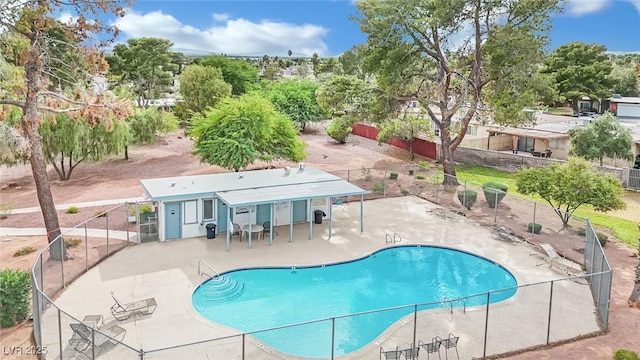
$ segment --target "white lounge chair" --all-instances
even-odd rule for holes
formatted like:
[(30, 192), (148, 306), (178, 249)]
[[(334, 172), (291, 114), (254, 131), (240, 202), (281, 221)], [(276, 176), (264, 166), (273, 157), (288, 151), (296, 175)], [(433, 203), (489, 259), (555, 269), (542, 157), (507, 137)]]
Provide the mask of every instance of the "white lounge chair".
[(148, 315), (152, 314), (155, 310), (157, 306), (155, 298), (149, 298), (128, 303), (123, 303), (118, 300), (111, 291), (112, 298), (114, 299), (115, 303), (111, 308), (111, 312), (114, 317), (115, 318), (120, 321), (128, 319), (132, 314), (139, 313), (143, 315)]
[(571, 272), (569, 266), (563, 261), (566, 261), (565, 256), (560, 256), (553, 246), (548, 243), (542, 243), (535, 246), (540, 249), (541, 249), (544, 254), (543, 261), (535, 265), (539, 266), (543, 264), (548, 263), (550, 267), (555, 267), (559, 269), (567, 275)]

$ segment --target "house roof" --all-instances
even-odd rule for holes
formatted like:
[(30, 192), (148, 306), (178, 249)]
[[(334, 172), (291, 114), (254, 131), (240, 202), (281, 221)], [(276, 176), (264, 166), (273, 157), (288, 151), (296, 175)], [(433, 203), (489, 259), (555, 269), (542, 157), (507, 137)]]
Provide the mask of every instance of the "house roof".
[(640, 104), (640, 97), (612, 97), (608, 99), (608, 100), (613, 103), (623, 103), (636, 104)]
[(544, 130), (533, 129), (525, 128), (505, 128), (503, 129), (499, 129), (489, 130), (489, 133), (502, 134), (521, 137), (540, 139), (546, 139), (546, 140), (567, 138), (570, 136), (566, 133), (556, 132), (552, 132)]
[[(290, 169), (288, 175), (284, 168), (201, 175), (146, 179), (140, 181), (145, 190), (145, 198), (156, 201), (174, 201), (206, 197), (213, 197), (223, 192), (228, 199), (227, 204), (254, 204), (279, 200), (325, 197), (329, 195), (340, 196), (363, 194), (369, 193), (339, 177), (310, 166), (302, 165), (297, 168)], [(272, 200), (275, 195), (279, 194), (276, 199)], [(329, 194), (321, 196), (316, 194)]]

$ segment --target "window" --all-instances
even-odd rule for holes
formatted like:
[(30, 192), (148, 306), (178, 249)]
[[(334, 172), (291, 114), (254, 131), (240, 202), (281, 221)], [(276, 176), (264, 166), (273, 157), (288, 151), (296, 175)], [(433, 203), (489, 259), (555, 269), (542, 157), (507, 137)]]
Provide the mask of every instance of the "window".
[(564, 150), (565, 148), (566, 140), (564, 139), (553, 139), (549, 140), (549, 148), (551, 149)]
[(471, 135), (477, 135), (477, 127), (475, 126), (468, 126), (466, 130), (466, 134)]
[(182, 204), (184, 204), (184, 224), (189, 224), (198, 223), (197, 200), (192, 200), (190, 201), (186, 201)]
[(203, 199), (203, 220), (213, 220), (215, 216), (214, 201), (214, 199)]

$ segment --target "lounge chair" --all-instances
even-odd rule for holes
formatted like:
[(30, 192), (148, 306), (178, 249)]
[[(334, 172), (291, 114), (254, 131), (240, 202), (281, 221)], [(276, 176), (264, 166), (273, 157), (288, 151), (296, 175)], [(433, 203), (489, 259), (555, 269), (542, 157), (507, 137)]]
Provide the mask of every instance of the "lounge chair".
[(444, 348), (445, 346), (446, 352), (445, 350), (446, 359), (448, 359), (448, 349), (453, 348), (455, 348), (456, 354), (459, 360), (459, 356), (457, 348), (457, 344), (459, 340), (459, 337), (454, 335), (450, 333), (448, 337), (443, 339), (436, 336), (436, 340), (439, 340)]
[(550, 267), (555, 267), (559, 269), (564, 273), (568, 275), (570, 271), (568, 265), (563, 262), (565, 258), (564, 256), (560, 256), (552, 245), (548, 243), (542, 243), (535, 246), (540, 249), (544, 252), (543, 262), (536, 264), (538, 266), (544, 264), (545, 262), (549, 264)]
[(73, 331), (73, 335), (69, 342), (70, 345), (74, 347), (75, 350), (91, 358), (100, 354), (105, 346), (122, 342), (126, 334), (126, 330), (118, 325), (107, 326), (93, 330), (86, 325), (81, 323), (74, 323), (69, 325)]
[(385, 360), (399, 360), (402, 354), (399, 346), (397, 346), (395, 350), (385, 351), (381, 346), (380, 349), (380, 355), (379, 359), (383, 359), (383, 355)]
[(143, 315), (148, 315), (152, 314), (155, 310), (157, 306), (155, 298), (149, 298), (128, 303), (123, 303), (117, 300), (112, 291), (111, 294), (115, 302), (111, 309), (111, 313), (116, 319), (120, 321), (128, 319), (132, 314), (139, 313)]
[(419, 339), (418, 346), (423, 348), (427, 353), (428, 358), (429, 360), (429, 354), (438, 352), (438, 356), (440, 360), (441, 359), (440, 350), (441, 344), (442, 346), (442, 341), (435, 338), (433, 338), (431, 343), (425, 343), (420, 340)]
[(527, 240), (519, 236), (509, 228), (505, 226), (494, 227), (491, 234), (492, 238), (496, 240), (505, 241), (513, 245), (517, 245)]

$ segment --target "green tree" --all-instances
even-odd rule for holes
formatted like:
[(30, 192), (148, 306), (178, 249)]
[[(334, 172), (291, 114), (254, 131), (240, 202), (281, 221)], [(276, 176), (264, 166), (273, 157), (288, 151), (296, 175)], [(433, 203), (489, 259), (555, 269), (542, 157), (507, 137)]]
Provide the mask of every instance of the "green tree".
[(607, 55), (605, 46), (578, 42), (573, 42), (559, 47), (545, 59), (543, 72), (552, 75), (556, 84), (560, 95), (571, 102), (575, 111), (579, 110), (577, 105), (579, 100), (586, 96), (592, 99), (602, 99), (611, 95), (610, 88), (607, 79), (612, 70), (612, 65)]
[(275, 105), (277, 110), (287, 115), (303, 130), (308, 122), (317, 122), (326, 119), (326, 114), (318, 104), (316, 97), (316, 91), (320, 85), (311, 81), (300, 81), (286, 80), (279, 82), (274, 82), (268, 85), (266, 89), (262, 92), (264, 97), (268, 99)]
[(199, 61), (200, 65), (217, 68), (221, 70), (224, 81), (232, 86), (232, 94), (237, 96), (248, 92), (257, 88), (257, 84), (259, 80), (259, 71), (252, 63), (237, 59), (233, 59), (223, 56), (217, 56), (205, 57)]
[(338, 57), (338, 62), (341, 68), (342, 74), (349, 75), (357, 77), (364, 80), (366, 76), (365, 71), (363, 68), (364, 56), (364, 50), (366, 49), (366, 45), (359, 44), (354, 46), (350, 49), (346, 51)]
[[(190, 119), (191, 113), (203, 113), (209, 107), (215, 107), (220, 100), (232, 94), (232, 86), (224, 80), (222, 70), (216, 67), (197, 65), (191, 65), (186, 67), (180, 77), (180, 92), (183, 98), (182, 105), (186, 111)], [(189, 119), (181, 119), (186, 122)]]
[[(527, 87), (528, 78), (541, 58), (551, 13), (558, 9), (558, 0), (527, 1), (493, 0), (480, 0), (472, 2), (462, 0), (444, 1), (419, 0), (410, 2), (403, 0), (362, 0), (355, 3), (361, 15), (357, 19), (362, 30), (368, 37), (364, 55), (364, 70), (375, 74), (380, 90), (375, 112), (387, 112), (386, 116), (376, 116), (382, 119), (396, 117), (403, 99), (416, 98), (440, 131), (441, 150), (440, 154), (447, 185), (456, 185), (454, 152), (465, 136), (467, 127), (485, 100), (486, 86), (491, 83), (491, 94), (501, 94), (497, 98), (502, 99), (493, 110), (497, 122), (513, 124), (529, 121), (521, 112), (523, 103), (516, 107), (499, 108), (499, 105), (513, 103), (504, 101), (508, 96), (515, 101), (520, 101), (519, 90)], [(393, 106), (384, 106), (385, 100), (393, 100)]]
[(48, 163), (53, 166), (61, 181), (69, 180), (74, 169), (84, 160), (98, 161), (109, 155), (122, 152), (130, 137), (129, 128), (123, 120), (104, 119), (103, 123), (91, 124), (83, 119), (75, 119), (66, 114), (57, 114), (54, 121), (46, 121), (41, 124), (39, 131), (41, 135), (43, 151)]
[(321, 61), (318, 54), (316, 53), (314, 53), (311, 59), (312, 69), (314, 77), (316, 78), (318, 77), (320, 64)]
[(634, 157), (632, 150), (633, 142), (631, 131), (620, 124), (610, 112), (597, 117), (585, 127), (574, 127), (569, 131), (571, 148), (569, 154), (584, 158), (591, 161), (598, 160), (601, 166), (603, 165), (603, 158), (606, 157), (632, 161)]
[(525, 195), (538, 195), (551, 206), (562, 221), (563, 229), (568, 228), (568, 223), (575, 210), (584, 205), (592, 205), (594, 210), (604, 212), (615, 210), (624, 209), (627, 205), (621, 198), (622, 187), (618, 179), (610, 174), (602, 174), (590, 163), (582, 159), (570, 158), (568, 162), (560, 164), (554, 163), (549, 167), (529, 168), (519, 171), (516, 184), (518, 192)]
[(245, 94), (238, 98), (228, 98), (221, 101), (217, 108), (206, 111), (204, 115), (196, 114), (192, 120), (193, 127), (191, 133), (195, 140), (194, 145), (195, 149), (194, 154), (199, 156), (202, 162), (219, 166), (237, 171), (248, 166), (257, 160), (270, 161), (278, 159), (285, 159), (293, 161), (299, 161), (305, 158), (304, 143), (298, 139), (297, 130), (289, 118), (276, 110), (275, 106), (266, 99), (256, 94)]
[(138, 106), (148, 106), (151, 100), (156, 98), (169, 91), (169, 87), (173, 84), (173, 74), (177, 69), (177, 65), (172, 64), (172, 54), (169, 48), (173, 45), (169, 40), (157, 38), (144, 37), (139, 39), (129, 39), (126, 44), (118, 44), (114, 46), (112, 56), (107, 57), (110, 75), (117, 78), (119, 84), (127, 84), (133, 88)]
[(413, 139), (424, 134), (432, 134), (430, 123), (430, 120), (422, 116), (412, 114), (404, 113), (401, 118), (385, 122), (376, 138), (379, 144), (385, 143), (394, 138), (404, 141), (408, 144), (410, 153), (411, 161), (415, 160), (415, 155), (413, 151)]
[(624, 66), (614, 65), (611, 74), (607, 77), (607, 81), (611, 86), (611, 92), (615, 94), (619, 94), (623, 96), (634, 97), (639, 95), (639, 85), (640, 85), (633, 66)]
[[(120, 102), (110, 103), (100, 96), (96, 96), (90, 91), (76, 91), (73, 99), (60, 92), (47, 89), (49, 76), (57, 66), (65, 65), (50, 55), (49, 49), (50, 39), (48, 35), (51, 28), (60, 28), (71, 37), (91, 40), (94, 35), (100, 38), (102, 44), (112, 39), (117, 29), (112, 26), (106, 25), (100, 20), (110, 15), (123, 16), (124, 10), (130, 6), (130, 2), (126, 0), (96, 0), (88, 2), (83, 0), (65, 0), (33, 1), (5, 0), (0, 3), (0, 27), (6, 32), (14, 33), (26, 42), (25, 50), (15, 57), (14, 65), (24, 67), (23, 85), (25, 91), (5, 94), (0, 98), (0, 103), (20, 108), (22, 112), (20, 123), (22, 134), (29, 145), (29, 159), (34, 179), (37, 194), (45, 225), (49, 243), (59, 237), (61, 233), (57, 213), (51, 192), (39, 131), (43, 113), (55, 113), (66, 112), (83, 117), (93, 124), (101, 117), (115, 116), (123, 118), (129, 115), (128, 105)], [(55, 20), (62, 10), (71, 12), (77, 16), (76, 20), (63, 24)], [(52, 260), (64, 260), (68, 258), (66, 252), (53, 246), (50, 256)]]
[(178, 128), (178, 122), (173, 113), (169, 112), (157, 107), (149, 107), (147, 108), (138, 108), (134, 114), (126, 119), (130, 131), (130, 135), (127, 139), (127, 146), (124, 147), (125, 155), (125, 159), (129, 160), (128, 149), (128, 144), (147, 143), (155, 143), (158, 134), (171, 132)]

